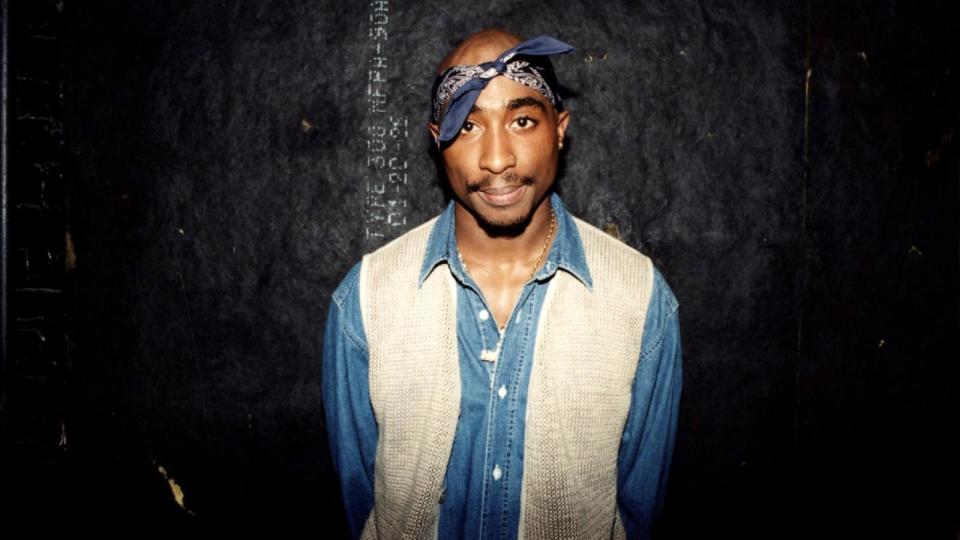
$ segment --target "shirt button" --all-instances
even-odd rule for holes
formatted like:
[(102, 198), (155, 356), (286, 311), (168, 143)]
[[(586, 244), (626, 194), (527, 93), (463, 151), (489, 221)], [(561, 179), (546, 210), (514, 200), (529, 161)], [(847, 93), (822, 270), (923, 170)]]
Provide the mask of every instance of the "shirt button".
[(479, 317), (481, 321), (485, 321), (489, 319), (489, 313), (486, 309), (482, 309), (484, 310), (479, 311), (478, 316)]
[(502, 476), (502, 471), (499, 466), (500, 465), (496, 465), (492, 471), (492, 475), (495, 481), (500, 479)]
[(507, 394), (507, 390), (505, 386), (501, 386), (498, 391), (498, 394), (501, 399), (505, 398)]

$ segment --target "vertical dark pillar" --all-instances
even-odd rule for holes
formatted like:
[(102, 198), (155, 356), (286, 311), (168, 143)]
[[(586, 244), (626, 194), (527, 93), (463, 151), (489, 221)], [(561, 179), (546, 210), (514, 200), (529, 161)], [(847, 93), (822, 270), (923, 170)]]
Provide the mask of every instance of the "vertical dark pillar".
[(4, 102), (2, 167), (4, 199), (4, 354), (2, 366), (2, 409), (4, 488), (17, 505), (9, 507), (11, 517), (22, 517), (22, 513), (63, 506), (66, 500), (68, 431), (67, 384), (70, 374), (64, 339), (65, 222), (63, 181), (63, 119), (62, 2), (3, 2), (3, 80)]
[(8, 140), (7, 121), (8, 99), (8, 0), (0, 0), (0, 463), (5, 462), (6, 452), (5, 448), (8, 437), (6, 398), (6, 368), (8, 353), (8, 248), (9, 243), (8, 230), (9, 215), (8, 210)]
[[(7, 0), (0, 0), (0, 444), (7, 440), (6, 385), (5, 373), (8, 353), (8, 224), (9, 219), (8, 206), (8, 141), (7, 120), (8, 98), (8, 7)], [(0, 457), (5, 453), (0, 450)]]
[(802, 462), (800, 522), (817, 526), (807, 537), (948, 538), (957, 523), (957, 361), (960, 204), (958, 197), (958, 129), (960, 125), (960, 65), (956, 41), (960, 31), (956, 2), (859, 1), (838, 3), (815, 0), (810, 2), (808, 175), (803, 324), (800, 340), (801, 368), (798, 374), (798, 432)]

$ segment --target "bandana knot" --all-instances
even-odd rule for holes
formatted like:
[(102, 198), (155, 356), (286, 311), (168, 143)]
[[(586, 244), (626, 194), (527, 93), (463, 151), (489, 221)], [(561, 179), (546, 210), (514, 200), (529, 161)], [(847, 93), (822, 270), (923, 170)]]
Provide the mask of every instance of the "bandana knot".
[(502, 62), (498, 62), (494, 61), (496, 62), (482, 64), (481, 67), (484, 67), (490, 64), (494, 64), (484, 70), (479, 76), (482, 79), (490, 79), (496, 76), (505, 72), (507, 68), (506, 64)]

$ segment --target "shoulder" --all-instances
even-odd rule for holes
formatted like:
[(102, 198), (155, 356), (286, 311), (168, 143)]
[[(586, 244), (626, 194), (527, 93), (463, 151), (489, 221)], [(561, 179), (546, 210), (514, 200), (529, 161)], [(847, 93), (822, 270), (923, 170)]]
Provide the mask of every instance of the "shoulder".
[(596, 291), (607, 291), (607, 295), (613, 295), (612, 301), (618, 303), (622, 302), (640, 309), (649, 302), (653, 284), (653, 263), (648, 257), (620, 240), (580, 219), (574, 218), (581, 241), (583, 254)]
[(672, 290), (660, 270), (654, 267), (652, 289), (647, 309), (643, 340), (644, 344), (641, 353), (641, 360), (650, 356), (661, 348), (665, 340), (669, 343), (679, 344), (679, 325), (678, 302)]
[(356, 262), (341, 281), (332, 294), (332, 301), (343, 311), (352, 298), (356, 296), (357, 289), (359, 282), (360, 273), (362, 262)]
[(435, 227), (438, 217), (434, 217), (397, 237), (374, 251), (364, 256), (363, 263), (378, 261), (391, 262), (396, 259), (415, 254), (416, 251), (422, 252), (435, 233)]
[(649, 285), (640, 289), (650, 291), (647, 300), (646, 330), (645, 334), (651, 337), (659, 335), (671, 325), (671, 318), (675, 319), (678, 308), (678, 302), (666, 279), (648, 256), (598, 228), (578, 218), (574, 218), (592, 271), (600, 265), (608, 269), (608, 278), (635, 274), (626, 269), (640, 269), (640, 279)]
[(665, 317), (672, 315), (678, 310), (679, 304), (670, 286), (658, 268), (654, 267), (654, 278), (653, 293), (651, 299), (651, 305), (657, 303), (659, 308), (663, 313)]
[(588, 257), (595, 256), (612, 257), (615, 262), (641, 264), (652, 269), (652, 263), (647, 256), (615, 237), (587, 222), (577, 217), (572, 217), (575, 223), (586, 253)]
[(433, 238), (441, 227), (436, 227), (438, 218), (435, 217), (419, 225), (363, 257), (356, 286), (358, 290), (357, 300), (365, 327), (372, 332), (373, 317), (379, 317), (385, 313), (399, 315), (387, 307), (403, 305), (419, 294), (421, 278), (425, 268), (431, 267), (432, 253), (438, 250), (435, 246), (444, 243)]
[(345, 336), (361, 351), (366, 351), (367, 347), (361, 313), (359, 293), (359, 283), (361, 264), (357, 263), (350, 269), (332, 294), (327, 323), (326, 335), (328, 339), (337, 340)]
[(381, 301), (390, 301), (383, 295), (391, 295), (400, 290), (410, 290), (411, 286), (415, 289), (428, 252), (428, 246), (437, 243), (431, 238), (435, 234), (437, 218), (433, 218), (396, 238), (373, 252), (364, 256), (362, 261), (358, 286), (360, 290), (360, 302), (367, 307), (371, 301), (378, 297)]

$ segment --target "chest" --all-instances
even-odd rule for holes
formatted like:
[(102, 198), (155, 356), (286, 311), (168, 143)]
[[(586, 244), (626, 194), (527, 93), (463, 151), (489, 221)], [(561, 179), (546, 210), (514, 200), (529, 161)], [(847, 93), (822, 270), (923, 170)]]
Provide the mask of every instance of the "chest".
[(492, 275), (477, 271), (477, 276), (473, 276), (475, 284), (484, 300), (499, 329), (505, 327), (514, 309), (517, 305), (524, 291), (526, 276), (520, 275), (512, 276)]

